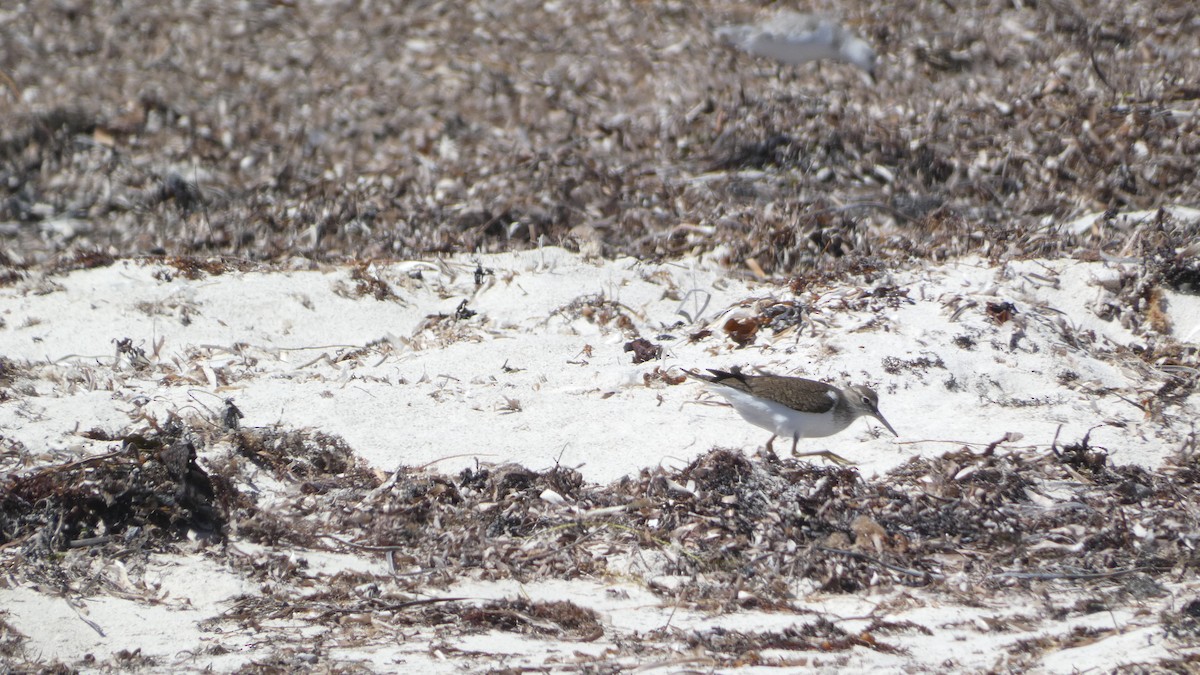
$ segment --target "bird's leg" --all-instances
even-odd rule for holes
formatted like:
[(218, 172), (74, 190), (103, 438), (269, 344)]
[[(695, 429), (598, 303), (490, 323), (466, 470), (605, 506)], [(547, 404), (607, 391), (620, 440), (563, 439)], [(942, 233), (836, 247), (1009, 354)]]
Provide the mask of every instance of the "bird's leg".
[(800, 453), (793, 453), (793, 456), (798, 458), (819, 456), (842, 466), (854, 466), (857, 464), (828, 450), (816, 451)]
[(799, 434), (795, 434), (793, 440), (793, 446), (792, 453), (793, 457), (812, 457), (817, 456), (822, 457), (837, 464), (844, 466), (852, 466), (856, 464), (828, 450), (801, 453), (797, 452), (797, 446)]
[(777, 464), (779, 460), (773, 449), (773, 442), (776, 436), (772, 436), (768, 441), (764, 449), (761, 451), (760, 456), (764, 458), (772, 464)]

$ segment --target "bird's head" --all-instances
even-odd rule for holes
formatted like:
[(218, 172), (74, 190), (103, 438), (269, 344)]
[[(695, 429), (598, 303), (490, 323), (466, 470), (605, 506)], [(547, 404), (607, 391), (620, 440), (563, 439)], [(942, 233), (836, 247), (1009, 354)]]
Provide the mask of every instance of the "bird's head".
[(849, 37), (841, 47), (841, 55), (844, 60), (863, 70), (869, 76), (871, 83), (875, 82), (875, 73), (877, 58), (874, 50), (868, 42), (856, 37)]
[(899, 435), (878, 410), (878, 396), (875, 391), (865, 386), (850, 386), (844, 391), (850, 406), (860, 415), (865, 415), (873, 417), (886, 427), (895, 436)]

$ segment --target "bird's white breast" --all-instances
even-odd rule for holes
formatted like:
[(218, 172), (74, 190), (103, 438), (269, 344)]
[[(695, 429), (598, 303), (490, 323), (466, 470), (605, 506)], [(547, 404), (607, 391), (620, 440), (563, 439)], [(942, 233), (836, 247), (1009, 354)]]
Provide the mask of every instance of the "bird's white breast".
[[(800, 412), (776, 402), (759, 398), (747, 393), (725, 386), (716, 386), (712, 389), (727, 399), (745, 420), (780, 436), (789, 438), (797, 434), (802, 438), (810, 438), (831, 436), (845, 429), (853, 419), (838, 420), (832, 413), (820, 414)], [(830, 396), (836, 400), (836, 396), (830, 392)]]

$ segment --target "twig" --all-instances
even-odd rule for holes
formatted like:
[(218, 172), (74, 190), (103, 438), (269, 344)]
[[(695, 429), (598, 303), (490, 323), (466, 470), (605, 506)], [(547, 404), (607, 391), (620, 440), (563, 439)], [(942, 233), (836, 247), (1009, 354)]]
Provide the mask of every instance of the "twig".
[(344, 545), (360, 550), (380, 552), (387, 552), (401, 550), (408, 550), (412, 548), (412, 545), (400, 546), (389, 546), (369, 545), (361, 544), (346, 540), (331, 534), (318, 534), (318, 538), (332, 539)]
[(65, 471), (110, 459), (119, 456), (124, 453), (124, 449), (99, 455), (92, 456), (64, 464), (48, 467), (42, 470), (42, 473), (47, 473)]
[(1106, 86), (1113, 92), (1117, 94), (1117, 89), (1110, 83), (1106, 75), (1101, 68), (1098, 62), (1095, 49), (1093, 47), (1090, 51), (1090, 61), (1094, 71), (1100, 80)]
[(466, 597), (446, 597), (444, 598), (430, 598), (396, 603), (374, 607), (336, 607), (325, 605), (312, 604), (303, 607), (328, 613), (340, 614), (366, 612), (393, 611), (418, 606), (448, 602), (457, 602), (471, 599)]
[(111, 535), (106, 535), (73, 540), (67, 543), (67, 548), (83, 548), (107, 543), (113, 539)]
[(77, 607), (69, 600), (64, 597), (64, 600), (73, 611), (74, 611), (78, 618), (98, 633), (102, 637), (107, 637), (106, 633), (103, 630), (97, 623), (83, 616)]
[(600, 527), (584, 534), (567, 546), (558, 548), (550, 548), (541, 553), (533, 555), (518, 562), (529, 563), (554, 555), (572, 550), (579, 546), (596, 535), (600, 531)]
[(0, 80), (11, 92), (15, 101), (21, 101), (23, 98), (21, 90), (14, 80), (13, 80), (6, 70), (0, 69)]
[[(919, 439), (907, 441), (895, 441), (895, 445), (916, 445), (926, 443), (935, 443), (952, 444), (970, 447), (980, 447), (985, 448), (991, 444), (980, 442), (972, 442), (949, 439)], [(1051, 446), (1044, 444), (1027, 444), (1029, 445), (1007, 446), (1012, 450), (1022, 449), (1034, 450), (1044, 447), (1048, 448)]]
[(70, 354), (57, 358), (52, 361), (47, 361), (55, 364), (68, 359), (86, 359), (99, 361), (110, 357), (107, 355), (96, 355), (74, 354)]
[(496, 453), (460, 453), (441, 457), (430, 461), (424, 464), (413, 467), (417, 470), (423, 470), (437, 463), (448, 460), (465, 457), (489, 457), (496, 456)]
[(859, 552), (820, 546), (815, 547), (820, 551), (842, 555), (867, 562), (873, 563), (895, 572), (906, 575), (921, 578), (927, 581), (932, 579), (941, 580), (945, 578), (944, 575), (932, 572), (910, 569), (897, 566)]
[[(703, 289), (693, 288), (686, 293), (680, 301), (676, 313), (683, 316), (693, 323), (697, 323), (706, 310), (712, 298), (712, 294), (708, 291)], [(698, 308), (694, 318), (685, 311), (684, 306), (688, 299), (694, 295), (698, 297), (702, 294), (704, 295), (704, 300), (702, 305), (697, 301), (696, 305)]]
[(1043, 572), (1004, 572), (989, 574), (989, 578), (1005, 578), (1039, 580), (1053, 580), (1057, 579), (1076, 580), (1099, 579), (1116, 577), (1145, 570), (1146, 568), (1139, 567), (1100, 573), (1065, 573)]
[(982, 454), (986, 457), (993, 455), (997, 447), (1004, 443), (1017, 440), (1019, 439), (1019, 435), (1016, 435), (1011, 432), (1006, 432), (1003, 437), (989, 444), (985, 449)]
[(917, 219), (912, 217), (889, 205), (881, 202), (861, 202), (844, 205), (839, 207), (833, 207), (804, 213), (803, 216), (811, 217), (828, 214), (839, 213), (861, 208), (876, 209), (885, 211), (898, 218), (908, 222), (917, 222)]
[(344, 344), (329, 344), (325, 345), (300, 346), (292, 347), (274, 347), (273, 349), (280, 352), (289, 351), (323, 350), (326, 349), (362, 349), (370, 345)]

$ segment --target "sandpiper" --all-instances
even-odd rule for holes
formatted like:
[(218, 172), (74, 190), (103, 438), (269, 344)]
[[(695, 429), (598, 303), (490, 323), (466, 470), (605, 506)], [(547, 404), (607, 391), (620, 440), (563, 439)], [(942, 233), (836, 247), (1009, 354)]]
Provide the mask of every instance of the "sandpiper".
[(894, 435), (899, 436), (878, 410), (878, 395), (866, 386), (853, 385), (842, 389), (829, 384), (804, 378), (769, 375), (746, 375), (736, 366), (729, 371), (708, 369), (710, 375), (684, 370), (691, 377), (711, 384), (714, 391), (722, 395), (746, 421), (773, 432), (766, 449), (772, 450), (772, 443), (777, 436), (791, 436), (793, 440), (792, 454), (797, 457), (822, 456), (834, 461), (849, 464), (847, 460), (829, 451), (797, 453), (798, 439), (831, 436), (844, 430), (859, 416), (872, 416), (880, 422)]
[(717, 36), (726, 42), (752, 55), (769, 58), (789, 65), (799, 65), (812, 61), (831, 59), (850, 63), (865, 71), (873, 82), (876, 58), (874, 50), (867, 42), (851, 33), (838, 23), (826, 17), (783, 10), (764, 23), (723, 26), (716, 31)]

